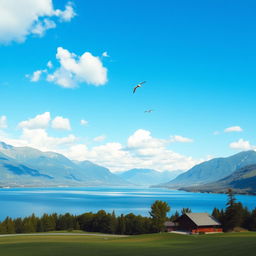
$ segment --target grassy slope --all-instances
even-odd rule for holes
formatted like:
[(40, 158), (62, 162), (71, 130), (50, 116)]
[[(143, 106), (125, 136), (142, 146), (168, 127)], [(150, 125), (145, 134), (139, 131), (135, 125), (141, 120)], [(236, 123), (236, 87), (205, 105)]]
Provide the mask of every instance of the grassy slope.
[(218, 234), (210, 235), (188, 236), (172, 234), (160, 234), (136, 236), (125, 238), (113, 238), (78, 236), (53, 236), (55, 237), (42, 236), (0, 237), (0, 256), (70, 256), (74, 255), (79, 256), (132, 256), (142, 255), (149, 256), (153, 256), (157, 255), (162, 256), (168, 255), (177, 256), (192, 255), (222, 256), (255, 255), (256, 247), (256, 233), (249, 233)]

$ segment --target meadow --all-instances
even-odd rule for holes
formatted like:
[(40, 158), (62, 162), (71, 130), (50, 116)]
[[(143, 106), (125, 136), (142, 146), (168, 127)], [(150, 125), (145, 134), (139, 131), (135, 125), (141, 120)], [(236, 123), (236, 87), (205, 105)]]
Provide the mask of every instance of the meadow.
[(81, 236), (69, 234), (65, 235), (52, 235), (48, 234), (32, 236), (34, 235), (18, 236), (0, 237), (0, 256), (68, 256), (72, 255), (81, 256), (132, 256), (130, 255), (151, 256), (156, 255), (163, 256), (167, 255), (178, 256), (190, 255), (225, 256), (255, 255), (256, 247), (256, 232), (245, 232), (243, 233), (229, 233), (205, 235), (184, 235), (165, 233), (124, 237), (98, 236)]

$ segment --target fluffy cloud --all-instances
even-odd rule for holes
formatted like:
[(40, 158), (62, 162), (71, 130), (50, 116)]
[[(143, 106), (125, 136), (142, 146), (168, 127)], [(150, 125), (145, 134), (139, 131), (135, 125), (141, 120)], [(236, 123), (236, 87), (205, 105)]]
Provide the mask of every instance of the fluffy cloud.
[[(67, 135), (69, 136), (61, 137), (53, 137), (48, 134), (47, 130), (50, 126), (49, 125), (51, 120), (51, 116), (49, 112), (45, 112), (45, 113), (37, 115), (33, 118), (23, 121), (18, 124), (19, 128), (21, 128), (21, 134), (15, 138), (11, 136), (6, 133), (0, 132), (0, 141), (5, 141), (5, 142), (15, 146), (26, 146), (33, 147), (39, 149), (43, 151), (54, 151), (59, 152), (57, 151), (63, 150), (63, 148), (72, 146), (78, 139), (72, 134)], [(52, 120), (52, 128), (57, 129), (62, 129), (69, 130), (71, 129), (70, 124), (68, 119), (58, 116)], [(6, 121), (5, 117), (2, 119)]]
[(243, 139), (239, 139), (238, 141), (230, 143), (229, 147), (233, 149), (244, 150), (252, 150), (256, 149), (256, 146), (251, 145), (250, 142)]
[(37, 116), (28, 120), (20, 122), (18, 125), (21, 128), (36, 129), (43, 128), (47, 128), (49, 123), (51, 119), (50, 114), (49, 112), (45, 112), (45, 113), (37, 115)]
[[(61, 153), (74, 160), (88, 160), (104, 166), (115, 172), (135, 168), (149, 168), (161, 171), (166, 170), (175, 170), (180, 169), (187, 170), (205, 159), (196, 160), (191, 157), (174, 152), (167, 147), (171, 142), (168, 138), (166, 140), (153, 137), (150, 131), (139, 129), (129, 136), (126, 143), (122, 144), (118, 142), (110, 142), (89, 148), (87, 145), (83, 144), (79, 138), (72, 134), (64, 137), (51, 137), (45, 128), (37, 128), (48, 125), (50, 118), (45, 118), (46, 121), (40, 123), (39, 120), (42, 120), (42, 116), (47, 117), (47, 112), (27, 121), (22, 126), (21, 135), (17, 138), (13, 138), (4, 133), (0, 133), (0, 140), (15, 146), (28, 146), (37, 148), (43, 151), (53, 151)], [(100, 136), (94, 139), (99, 141), (103, 140), (103, 136)]]
[(100, 142), (105, 140), (106, 138), (106, 136), (102, 135), (100, 136), (98, 136), (93, 139), (95, 142)]
[(38, 82), (40, 79), (42, 74), (46, 72), (48, 70), (38, 70), (34, 72), (33, 73), (30, 77), (30, 75), (26, 75), (26, 77), (30, 79), (31, 82)]
[(84, 126), (88, 125), (89, 122), (86, 120), (82, 119), (80, 122), (81, 125)]
[(229, 132), (241, 132), (244, 130), (239, 126), (231, 126), (233, 127), (229, 127), (224, 130), (224, 132), (228, 133)]
[(47, 81), (56, 83), (58, 85), (67, 88), (72, 88), (77, 87), (79, 83), (84, 83), (91, 84), (97, 86), (104, 85), (107, 81), (107, 69), (103, 65), (99, 57), (95, 57), (89, 52), (85, 52), (82, 56), (78, 56), (61, 47), (58, 47), (56, 57), (60, 64), (60, 68), (56, 69), (54, 73), (47, 76)]
[(103, 145), (92, 147), (90, 150), (86, 145), (82, 144), (75, 145), (71, 147), (63, 153), (72, 159), (79, 160), (89, 160), (98, 164), (108, 167), (110, 170), (115, 172), (135, 168), (150, 168), (162, 171), (165, 170), (174, 170), (181, 169), (186, 170), (190, 168), (201, 161), (195, 161), (192, 157), (188, 157), (174, 152), (165, 148), (161, 148), (157, 150), (156, 148), (144, 148), (134, 151), (121, 144), (117, 142), (111, 142)]
[(59, 137), (53, 137), (49, 136), (47, 132), (43, 129), (33, 129), (33, 130), (24, 128), (23, 131), (21, 138), (21, 142), (22, 140), (26, 146), (34, 147), (44, 151), (49, 151), (49, 150), (53, 151), (57, 151), (59, 148), (64, 146), (65, 145), (70, 145), (70, 144), (75, 142), (76, 141), (76, 137), (72, 134), (65, 137), (57, 138)]
[(47, 66), (49, 69), (53, 68), (53, 63), (50, 61), (48, 61)]
[(162, 148), (167, 142), (166, 140), (154, 138), (151, 136), (151, 132), (146, 130), (140, 129), (136, 131), (135, 132), (135, 133), (128, 138), (128, 147), (133, 148)]
[(45, 129), (30, 129), (24, 128), (20, 137), (16, 139), (8, 137), (7, 135), (3, 136), (0, 136), (0, 139), (5, 142), (15, 146), (20, 146), (22, 147), (27, 146), (35, 148), (44, 151), (53, 151), (57, 152), (63, 148), (63, 147), (67, 147), (73, 144), (77, 139), (74, 135), (71, 134), (65, 137), (55, 137), (49, 136), (49, 135)]
[(105, 57), (110, 57), (107, 52), (108, 51), (106, 51), (102, 53), (102, 56)]
[(44, 36), (46, 30), (51, 29), (56, 27), (56, 23), (53, 21), (49, 19), (44, 19), (44, 20), (39, 22), (32, 28), (31, 33), (39, 36), (40, 37)]
[(0, 129), (4, 129), (7, 128), (7, 117), (3, 115), (4, 116), (0, 116)]
[(187, 138), (182, 136), (176, 135), (175, 136), (171, 136), (170, 142), (176, 142), (185, 143), (189, 143), (193, 142), (193, 139)]
[(75, 15), (71, 2), (67, 3), (64, 11), (58, 9), (54, 9), (53, 5), (52, 0), (24, 0), (20, 1), (14, 0), (0, 0), (0, 42), (7, 43), (13, 41), (22, 42), (26, 40), (27, 36), (31, 34), (35, 34), (41, 36), (45, 33), (46, 30), (57, 27), (54, 20), (58, 19), (66, 22), (71, 20)]
[(54, 11), (54, 14), (59, 17), (60, 17), (61, 21), (68, 22), (76, 15), (74, 11), (72, 6), (72, 2), (68, 2), (64, 11), (62, 11), (58, 9)]
[(139, 129), (127, 138), (127, 146), (117, 142), (112, 142), (90, 148), (83, 144), (74, 145), (62, 153), (66, 154), (69, 157), (76, 160), (89, 160), (107, 167), (113, 171), (119, 171), (134, 168), (151, 168), (162, 171), (167, 170), (188, 169), (201, 161), (195, 161), (192, 157), (188, 157), (174, 152), (166, 147), (170, 140), (166, 139), (166, 140), (153, 137), (150, 131)]
[(55, 117), (52, 121), (52, 124), (51, 125), (53, 129), (67, 130), (71, 130), (71, 127), (70, 122), (68, 118), (64, 118), (60, 116)]

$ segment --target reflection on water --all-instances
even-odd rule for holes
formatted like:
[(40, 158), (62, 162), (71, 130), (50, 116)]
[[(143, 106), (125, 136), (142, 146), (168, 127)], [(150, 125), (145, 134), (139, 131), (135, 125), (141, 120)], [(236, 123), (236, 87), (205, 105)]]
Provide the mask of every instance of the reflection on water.
[[(54, 213), (52, 212), (62, 213), (69, 212), (73, 214), (79, 214), (90, 211), (95, 212), (102, 209), (108, 212), (115, 211), (118, 215), (122, 213), (126, 214), (131, 212), (147, 216), (151, 205), (156, 200), (162, 200), (167, 202), (171, 207), (171, 214), (177, 210), (179, 211), (184, 207), (191, 208), (193, 212), (207, 212), (211, 213), (214, 207), (223, 208), (225, 207), (227, 196), (222, 194), (192, 193), (181, 191), (152, 188), (101, 188), (96, 187), (78, 188), (68, 188), (22, 188), (0, 189), (0, 203), (1, 207), (0, 216), (0, 221), (7, 216), (14, 217), (23, 217), (32, 214), (41, 215), (44, 213)], [(241, 195), (235, 197), (250, 209), (256, 208), (256, 196)]]

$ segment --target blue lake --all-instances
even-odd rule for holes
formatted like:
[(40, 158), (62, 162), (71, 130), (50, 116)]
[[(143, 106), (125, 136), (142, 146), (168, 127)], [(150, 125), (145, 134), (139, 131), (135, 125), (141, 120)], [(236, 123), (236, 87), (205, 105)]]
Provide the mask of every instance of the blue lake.
[[(211, 213), (214, 207), (224, 208), (227, 200), (227, 196), (222, 194), (192, 193), (188, 192), (164, 189), (148, 188), (103, 188), (88, 187), (84, 188), (20, 188), (0, 189), (0, 220), (3, 220), (6, 216), (15, 217), (22, 217), (30, 215), (33, 213), (40, 217), (43, 213), (62, 213), (69, 212), (73, 214), (79, 214), (90, 211), (95, 212), (102, 209), (108, 212), (115, 211), (117, 215), (130, 213), (131, 212), (147, 216), (151, 205), (156, 200), (161, 200), (165, 201), (170, 205), (171, 209), (170, 215), (176, 211), (186, 207), (191, 208), (193, 212), (207, 212)], [(237, 200), (241, 202), (250, 209), (256, 208), (256, 196), (242, 195), (236, 195)]]

